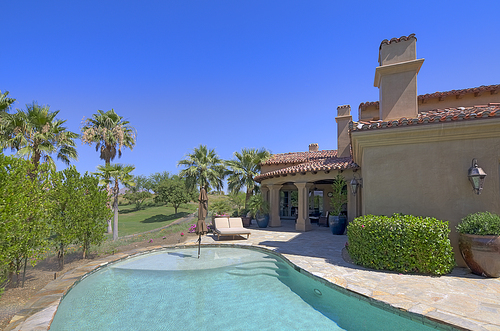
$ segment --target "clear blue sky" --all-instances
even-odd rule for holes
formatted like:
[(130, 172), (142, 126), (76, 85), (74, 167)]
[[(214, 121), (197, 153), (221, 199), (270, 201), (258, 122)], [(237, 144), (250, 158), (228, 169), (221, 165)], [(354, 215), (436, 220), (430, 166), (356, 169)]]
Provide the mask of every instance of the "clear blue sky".
[[(79, 133), (82, 119), (89, 117), (99, 109), (107, 111), (112, 108), (138, 130), (137, 144), (133, 151), (125, 149), (122, 158), (113, 161), (137, 166), (134, 175), (146, 175), (161, 171), (178, 172), (177, 162), (201, 143), (214, 148), (222, 159), (231, 159), (233, 152), (246, 148), (266, 148), (275, 153), (306, 151), (309, 143), (318, 143), (320, 149), (336, 149), (336, 107), (350, 103), (355, 120), (360, 102), (378, 101), (378, 90), (373, 84), (379, 45), (382, 40), (415, 33), (417, 38), (417, 58), (426, 58), (418, 77), (418, 94), (500, 83), (500, 45), (498, 41), (500, 4), (499, 0), (469, 1), (243, 1), (101, 1), (2, 1), (2, 39), (0, 91), (10, 90), (10, 96), (17, 99), (14, 108), (25, 108), (25, 104), (35, 101), (60, 111), (58, 118), (67, 120), (69, 130)], [(79, 161), (74, 163), (79, 171), (95, 171), (97, 165), (103, 163), (95, 149), (78, 141)]]

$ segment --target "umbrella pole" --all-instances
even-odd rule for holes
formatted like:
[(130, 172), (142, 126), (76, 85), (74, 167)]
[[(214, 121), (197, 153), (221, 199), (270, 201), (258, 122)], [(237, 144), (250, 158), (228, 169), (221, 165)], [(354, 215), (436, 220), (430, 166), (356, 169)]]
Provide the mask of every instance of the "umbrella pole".
[(201, 241), (201, 234), (199, 235), (198, 244), (198, 260), (200, 257)]

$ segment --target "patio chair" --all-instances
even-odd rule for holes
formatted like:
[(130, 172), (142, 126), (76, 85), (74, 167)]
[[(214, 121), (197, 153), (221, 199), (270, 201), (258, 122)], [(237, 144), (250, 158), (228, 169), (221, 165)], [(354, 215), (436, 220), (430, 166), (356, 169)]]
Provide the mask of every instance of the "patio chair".
[(322, 226), (322, 225), (327, 227), (329, 226), (328, 221), (329, 212), (327, 212), (326, 215), (320, 215), (318, 222), (318, 226)]

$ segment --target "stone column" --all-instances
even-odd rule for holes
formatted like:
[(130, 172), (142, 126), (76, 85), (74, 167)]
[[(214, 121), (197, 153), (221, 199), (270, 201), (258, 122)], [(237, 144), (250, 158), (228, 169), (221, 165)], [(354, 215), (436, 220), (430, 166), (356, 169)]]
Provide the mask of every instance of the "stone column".
[(267, 185), (261, 184), (260, 190), (264, 201), (268, 203), (270, 203), (269, 198), (269, 189)]
[(270, 184), (272, 185), (268, 185), (269, 190), (269, 194), (270, 220), (269, 226), (272, 227), (277, 227), (281, 226), (280, 213), (280, 198), (279, 194), (281, 186), (283, 185), (277, 184)]
[(311, 230), (311, 224), (309, 218), (309, 190), (312, 184), (308, 183), (294, 183), (298, 190), (298, 215), (296, 225), (296, 230), (304, 232)]

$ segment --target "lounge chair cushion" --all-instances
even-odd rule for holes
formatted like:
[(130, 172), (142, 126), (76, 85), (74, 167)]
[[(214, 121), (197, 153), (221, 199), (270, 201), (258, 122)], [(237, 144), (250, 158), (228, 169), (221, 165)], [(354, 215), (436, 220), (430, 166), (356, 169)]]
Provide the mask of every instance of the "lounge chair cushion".
[(218, 237), (228, 235), (234, 236), (235, 235), (247, 235), (247, 239), (251, 232), (250, 230), (243, 227), (242, 218), (215, 218), (214, 221), (215, 228), (215, 232)]
[(229, 228), (229, 221), (227, 217), (225, 218), (215, 218), (214, 221), (215, 225), (214, 223), (216, 229), (225, 229)]
[(242, 218), (229, 218), (229, 227), (232, 228), (243, 228)]

